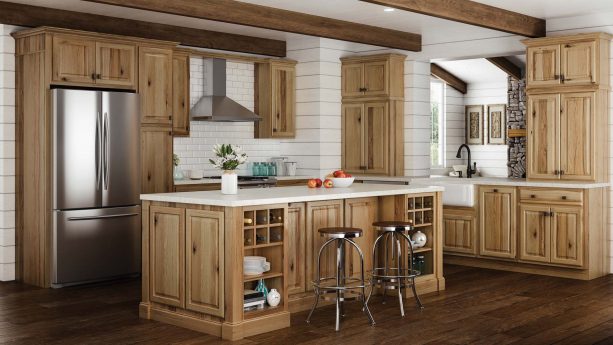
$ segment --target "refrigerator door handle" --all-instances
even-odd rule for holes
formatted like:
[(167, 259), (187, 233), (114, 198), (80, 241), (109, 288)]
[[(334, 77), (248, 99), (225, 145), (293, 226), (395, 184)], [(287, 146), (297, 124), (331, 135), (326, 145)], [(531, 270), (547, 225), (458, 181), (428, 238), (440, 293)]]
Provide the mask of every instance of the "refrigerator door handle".
[(95, 152), (96, 156), (95, 158), (96, 166), (96, 190), (99, 190), (101, 188), (102, 168), (102, 157), (103, 153), (102, 142), (103, 138), (102, 137), (102, 123), (101, 116), (100, 112), (97, 112), (96, 117), (96, 148)]
[(104, 189), (108, 191), (109, 176), (108, 172), (108, 168), (109, 162), (108, 163), (109, 149), (109, 144), (108, 121), (108, 114), (106, 111), (104, 114), (104, 131), (103, 135), (104, 141), (104, 161), (103, 165), (104, 167), (103, 171), (104, 175)]
[(68, 217), (67, 220), (70, 221), (91, 220), (99, 219), (116, 218), (125, 217), (138, 216), (141, 214), (137, 213), (126, 213), (124, 214), (103, 215), (101, 216), (93, 216), (73, 217)]

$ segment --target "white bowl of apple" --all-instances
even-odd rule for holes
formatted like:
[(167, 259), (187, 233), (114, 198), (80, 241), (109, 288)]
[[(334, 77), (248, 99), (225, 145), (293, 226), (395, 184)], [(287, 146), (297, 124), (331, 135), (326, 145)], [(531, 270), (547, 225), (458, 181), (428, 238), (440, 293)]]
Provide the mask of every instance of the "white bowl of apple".
[(337, 170), (332, 173), (327, 175), (326, 178), (327, 179), (331, 180), (334, 188), (344, 188), (348, 187), (352, 185), (355, 179), (353, 176), (341, 170)]

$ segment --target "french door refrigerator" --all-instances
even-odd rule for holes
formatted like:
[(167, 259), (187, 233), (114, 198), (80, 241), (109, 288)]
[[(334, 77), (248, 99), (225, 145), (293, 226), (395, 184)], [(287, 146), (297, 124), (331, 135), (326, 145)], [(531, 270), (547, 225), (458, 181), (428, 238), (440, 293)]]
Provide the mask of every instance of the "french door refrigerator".
[(140, 273), (141, 249), (141, 225), (139, 155), (140, 140), (139, 133), (140, 122), (138, 95), (134, 93), (67, 89), (52, 89), (51, 94), (53, 109), (53, 190), (52, 287), (56, 287), (103, 280)]

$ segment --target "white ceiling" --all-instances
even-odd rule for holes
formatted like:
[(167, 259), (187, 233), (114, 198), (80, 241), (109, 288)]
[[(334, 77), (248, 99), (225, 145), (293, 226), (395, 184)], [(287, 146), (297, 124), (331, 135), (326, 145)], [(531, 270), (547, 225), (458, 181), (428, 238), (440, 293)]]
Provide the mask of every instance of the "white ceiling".
[(497, 67), (485, 59), (479, 58), (481, 59), (474, 59), (450, 61), (437, 61), (436, 64), (440, 65), (440, 66), (468, 84), (479, 83), (506, 82), (507, 78), (507, 74)]
[[(323, 16), (404, 31), (422, 34), (422, 41), (425, 46), (429, 45), (449, 42), (508, 36), (513, 36), (505, 33), (450, 21), (398, 10), (391, 12), (384, 12), (382, 6), (354, 0), (310, 0), (306, 1), (286, 0), (241, 0), (246, 2)], [(175, 25), (285, 40), (300, 36), (294, 34), (205, 20), (119, 7), (76, 0), (8, 0), (12, 2), (77, 11)], [(480, 0), (479, 2), (534, 16), (545, 18), (554, 18), (613, 10), (613, 0), (492, 0)]]

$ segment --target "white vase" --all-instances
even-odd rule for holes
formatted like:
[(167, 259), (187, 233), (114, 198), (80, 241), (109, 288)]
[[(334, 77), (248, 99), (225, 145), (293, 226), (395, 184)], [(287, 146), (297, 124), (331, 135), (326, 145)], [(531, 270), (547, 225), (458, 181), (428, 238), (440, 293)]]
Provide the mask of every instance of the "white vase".
[(224, 171), (221, 177), (221, 190), (222, 194), (237, 194), (238, 190), (238, 178), (237, 174), (233, 171)]
[(412, 239), (414, 242), (413, 248), (420, 248), (426, 245), (427, 241), (427, 237), (426, 234), (425, 234), (420, 231), (418, 231), (412, 235)]
[(272, 307), (275, 307), (279, 305), (281, 300), (281, 297), (279, 292), (275, 289), (271, 289), (267, 296), (267, 300), (268, 304)]

